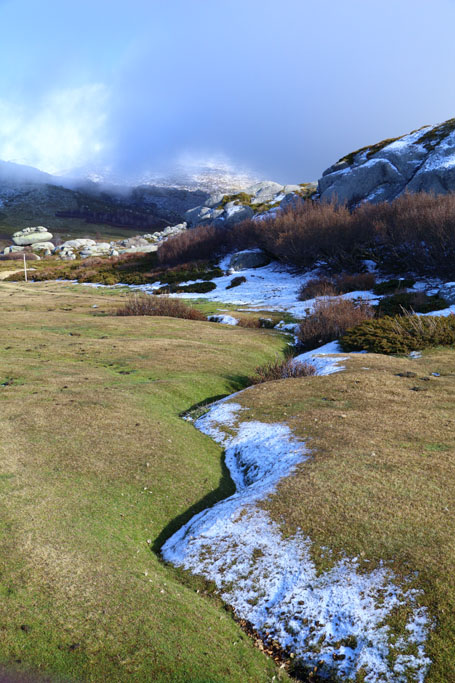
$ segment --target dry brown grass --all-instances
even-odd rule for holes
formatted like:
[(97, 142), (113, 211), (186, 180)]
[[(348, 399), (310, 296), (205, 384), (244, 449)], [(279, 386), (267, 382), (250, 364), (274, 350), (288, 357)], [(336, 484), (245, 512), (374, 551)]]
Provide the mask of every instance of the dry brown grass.
[(264, 365), (257, 367), (254, 375), (249, 378), (249, 383), (254, 385), (277, 380), (293, 378), (300, 378), (312, 376), (316, 374), (316, 368), (308, 362), (299, 362), (295, 361), (291, 358), (286, 360), (276, 359)]
[(338, 339), (349, 329), (361, 323), (374, 317), (374, 308), (367, 303), (356, 303), (349, 300), (328, 298), (316, 301), (312, 312), (300, 322), (297, 335), (300, 346), (305, 350), (310, 350), (328, 342)]
[[(313, 456), (301, 466), (296, 475), (283, 479), (275, 493), (262, 503), (288, 536), (298, 529), (313, 540), (313, 557), (322, 570), (341, 557), (358, 557), (367, 572), (382, 561), (403, 578), (418, 574), (414, 585), (424, 590), (423, 602), (428, 606), (435, 625), (426, 650), (434, 663), (426, 681), (441, 683), (455, 680), (455, 586), (453, 570), (455, 563), (455, 438), (455, 350), (435, 350), (416, 360), (371, 355), (351, 358), (347, 363), (347, 370), (327, 377), (309, 377), (304, 383), (292, 380), (252, 388), (235, 400), (250, 408), (250, 418), (271, 422), (286, 421), (296, 435), (306, 440)], [(321, 548), (329, 548), (334, 555), (324, 554)]]
[(163, 295), (155, 296), (142, 294), (130, 296), (127, 302), (116, 310), (116, 316), (163, 316), (193, 320), (206, 321), (207, 318), (199, 311), (189, 306), (180, 300)]

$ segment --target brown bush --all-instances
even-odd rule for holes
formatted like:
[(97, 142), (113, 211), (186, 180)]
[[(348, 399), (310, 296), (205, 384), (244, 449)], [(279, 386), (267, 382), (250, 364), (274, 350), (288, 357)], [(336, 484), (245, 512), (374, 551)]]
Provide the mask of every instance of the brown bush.
[[(23, 263), (24, 252), (15, 252), (3, 255), (0, 255), (0, 261), (22, 261)], [(26, 261), (35, 261), (40, 259), (36, 254), (32, 253), (25, 253)]]
[(312, 313), (306, 316), (300, 323), (297, 335), (300, 346), (305, 350), (310, 350), (328, 342), (338, 339), (349, 329), (366, 320), (372, 319), (375, 313), (374, 308), (365, 302), (355, 303), (349, 300), (339, 299), (322, 299), (316, 302)]
[(304, 362), (297, 362), (292, 359), (282, 360), (277, 359), (261, 366), (256, 367), (256, 374), (248, 379), (250, 384), (257, 384), (282, 379), (306, 377), (316, 375), (316, 368), (311, 364)]
[(335, 284), (340, 294), (356, 291), (363, 291), (372, 290), (376, 283), (376, 278), (374, 274), (370, 273), (358, 273), (356, 274), (342, 273), (335, 277)]
[(181, 318), (193, 320), (206, 321), (206, 317), (199, 311), (190, 307), (181, 301), (177, 299), (164, 296), (154, 296), (143, 294), (131, 296), (126, 303), (116, 311), (116, 315), (121, 316), (163, 316)]
[(370, 273), (364, 273), (354, 274), (342, 273), (339, 275), (331, 277), (323, 276), (311, 279), (301, 286), (298, 296), (299, 300), (305, 301), (305, 300), (322, 296), (333, 296), (355, 291), (370, 290), (376, 285), (376, 279), (374, 275)]
[(202, 225), (163, 242), (157, 253), (158, 263), (171, 265), (201, 258), (209, 259), (229, 251), (258, 246), (280, 261), (301, 267), (313, 267), (315, 263), (323, 263), (336, 272), (361, 270), (364, 259), (373, 257), (381, 267), (391, 272), (408, 271), (420, 274), (455, 275), (455, 193), (436, 196), (424, 193), (403, 195), (392, 202), (366, 203), (352, 209), (344, 205), (309, 200), (287, 208), (261, 221), (247, 220), (228, 229)]
[(261, 327), (260, 320), (257, 318), (243, 318), (243, 317), (238, 319), (238, 326), (244, 328), (259, 328)]
[(334, 296), (338, 294), (338, 292), (332, 279), (322, 276), (318, 278), (312, 278), (302, 285), (298, 294), (298, 299), (302, 301), (323, 296)]

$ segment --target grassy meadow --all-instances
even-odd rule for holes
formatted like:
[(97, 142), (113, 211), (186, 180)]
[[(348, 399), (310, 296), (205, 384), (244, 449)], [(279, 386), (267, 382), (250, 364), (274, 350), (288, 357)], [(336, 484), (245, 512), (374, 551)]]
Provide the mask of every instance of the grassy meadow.
[(123, 292), (46, 283), (30, 284), (0, 282), (0, 429), (0, 625), (0, 669), (54, 681), (196, 681), (201, 683), (228, 681), (271, 681), (274, 675), (285, 678), (245, 634), (204, 583), (163, 564), (157, 552), (166, 538), (198, 511), (230, 494), (234, 488), (222, 461), (221, 449), (180, 417), (180, 413), (205, 400), (238, 390), (257, 365), (273, 358), (286, 345), (282, 337), (268, 330), (234, 328), (210, 323), (164, 318), (114, 317), (115, 308), (126, 299)]
[[(270, 422), (286, 422), (297, 436), (306, 440), (313, 456), (301, 466), (295, 475), (282, 480), (275, 493), (262, 503), (287, 537), (299, 529), (313, 540), (312, 553), (317, 566), (323, 572), (344, 556), (359, 558), (366, 572), (383, 561), (395, 571), (398, 577), (415, 577), (412, 584), (423, 591), (422, 602), (428, 607), (433, 627), (426, 649), (433, 663), (426, 681), (433, 683), (455, 681), (455, 542), (455, 349), (428, 350), (420, 359), (399, 358), (373, 354), (352, 356), (344, 363), (346, 371), (329, 376), (282, 380), (253, 387), (235, 400), (249, 408), (248, 419)], [(397, 608), (388, 623), (397, 640), (406, 622), (406, 614)]]

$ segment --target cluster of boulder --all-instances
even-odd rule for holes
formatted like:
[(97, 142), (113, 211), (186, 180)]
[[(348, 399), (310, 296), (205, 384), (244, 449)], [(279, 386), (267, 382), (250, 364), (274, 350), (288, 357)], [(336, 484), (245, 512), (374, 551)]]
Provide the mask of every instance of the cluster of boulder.
[(126, 253), (146, 253), (156, 251), (160, 242), (187, 229), (187, 223), (183, 223), (173, 226), (169, 226), (162, 231), (132, 237), (117, 241), (101, 242), (86, 238), (71, 239), (56, 246), (52, 241), (53, 236), (45, 226), (28, 227), (13, 234), (13, 245), (7, 247), (2, 251), (3, 255), (31, 250), (38, 257), (42, 255), (47, 256), (53, 254), (64, 260), (74, 260), (78, 258), (87, 258), (93, 256), (116, 256)]
[(203, 205), (188, 210), (185, 214), (185, 221), (192, 227), (206, 223), (218, 225), (229, 226), (246, 219), (260, 218), (290, 204), (311, 196), (317, 192), (317, 183), (305, 183), (298, 185), (283, 185), (270, 181), (263, 181), (250, 186), (243, 191), (230, 195), (218, 193), (211, 194)]

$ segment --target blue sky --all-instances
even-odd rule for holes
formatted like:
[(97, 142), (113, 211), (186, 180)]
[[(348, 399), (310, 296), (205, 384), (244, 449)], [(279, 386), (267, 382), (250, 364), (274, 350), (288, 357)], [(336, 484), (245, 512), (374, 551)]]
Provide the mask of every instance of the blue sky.
[(455, 4), (453, 0), (327, 0), (322, 4), (301, 0), (109, 0), (80, 0), (76, 3), (48, 0), (0, 0), (0, 158), (29, 164), (57, 174), (79, 168), (108, 166), (120, 174), (131, 175), (170, 169), (177, 164), (219, 160), (277, 181), (296, 182), (317, 179), (326, 167), (351, 149), (455, 116), (455, 90), (452, 83), (455, 64)]

